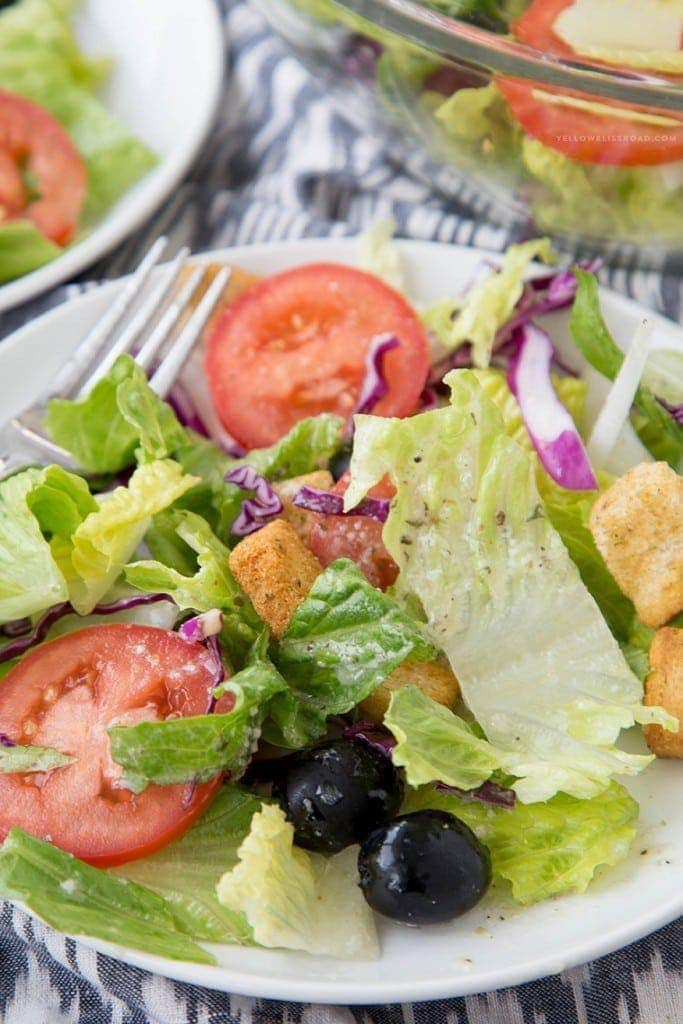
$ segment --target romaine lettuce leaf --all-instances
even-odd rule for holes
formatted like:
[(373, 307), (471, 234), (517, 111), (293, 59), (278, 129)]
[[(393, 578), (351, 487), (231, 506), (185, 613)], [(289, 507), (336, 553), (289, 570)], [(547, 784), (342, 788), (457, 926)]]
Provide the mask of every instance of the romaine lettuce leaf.
[(0, 285), (35, 270), (57, 257), (62, 252), (61, 248), (51, 241), (30, 221), (12, 220), (0, 224)]
[(277, 667), (289, 684), (290, 689), (274, 699), (264, 734), (270, 742), (296, 747), (311, 741), (324, 733), (326, 716), (346, 713), (373, 691), (406, 659), (420, 661), (433, 659), (436, 653), (418, 624), (401, 610), (392, 598), (373, 587), (350, 560), (340, 559), (327, 566), (315, 582), (307, 598), (295, 612), (274, 656)]
[(556, 257), (547, 238), (541, 238), (510, 246), (506, 251), (499, 269), (492, 268), (487, 276), (475, 283), (459, 301), (454, 301), (453, 308), (457, 313), (454, 317), (448, 337), (448, 347), (453, 350), (466, 341), (472, 343), (472, 358), (476, 367), (488, 367), (496, 334), (500, 327), (510, 319), (523, 290), (524, 276), (532, 260), (539, 259), (549, 263), (554, 261)]
[(384, 717), (384, 724), (393, 734), (397, 742), (392, 751), (392, 759), (395, 764), (404, 768), (409, 785), (417, 787), (429, 782), (439, 781), (466, 790), (478, 787), (501, 765), (492, 745), (478, 736), (467, 722), (426, 695), (419, 687), (410, 685), (392, 693), (390, 705)]
[(263, 807), (264, 799), (236, 785), (224, 785), (209, 808), (187, 833), (151, 856), (132, 861), (115, 869), (115, 873), (158, 892), (172, 909), (178, 927), (196, 939), (214, 942), (253, 944), (253, 934), (244, 914), (219, 903), (216, 893), (216, 885), (222, 874), (238, 864), (237, 849), (249, 832), (253, 815)]
[[(601, 313), (597, 279), (593, 274), (578, 269), (574, 271), (578, 283), (578, 287), (569, 322), (570, 332), (577, 347), (592, 366), (610, 380), (614, 380), (620, 370), (624, 355), (614, 341)], [(631, 419), (633, 426), (644, 445), (656, 459), (667, 461), (675, 471), (680, 472), (683, 462), (683, 427), (660, 405), (655, 396), (646, 385), (641, 384), (636, 393)]]
[(269, 447), (250, 451), (243, 459), (236, 461), (235, 466), (246, 463), (270, 481), (275, 482), (306, 474), (327, 467), (329, 461), (340, 449), (344, 443), (341, 433), (344, 423), (343, 419), (333, 414), (322, 413), (316, 416), (306, 418), (296, 423), (286, 435)]
[(38, 746), (28, 746), (16, 745), (9, 747), (0, 744), (0, 774), (14, 773), (45, 772), (68, 765), (75, 761), (74, 757), (64, 754), (55, 749)]
[(197, 482), (195, 477), (184, 476), (179, 465), (169, 460), (161, 460), (141, 465), (132, 475), (127, 487), (119, 487), (102, 498), (96, 511), (90, 512), (69, 538), (55, 536), (52, 540), (52, 552), (67, 580), (70, 600), (78, 614), (87, 615), (110, 588), (142, 540), (154, 514), (169, 506)]
[(31, 615), (51, 605), (67, 599), (68, 594), (67, 584), (42, 532), (38, 521), (28, 504), (28, 496), (44, 479), (45, 470), (30, 468), (7, 479), (0, 483), (0, 623)]
[(360, 268), (381, 278), (388, 284), (403, 293), (406, 285), (402, 258), (394, 239), (396, 224), (392, 217), (377, 221), (362, 233), (358, 239), (358, 264)]
[(653, 721), (674, 728), (674, 720), (660, 709), (642, 707), (642, 686), (630, 670), (560, 538), (546, 517), (536, 485), (533, 462), (505, 432), (501, 413), (485, 395), (472, 372), (460, 370), (446, 376), (451, 392), (451, 406), (402, 420), (357, 415), (350, 485), (345, 496), (345, 508), (351, 508), (387, 473), (398, 488), (383, 534), (384, 544), (401, 569), (394, 589), (401, 600), (423, 608), (428, 636), (447, 654), (465, 701), (508, 773), (518, 777), (513, 787), (523, 802), (544, 801), (560, 790), (584, 799), (604, 790), (613, 774), (639, 772), (651, 758), (621, 752), (614, 744), (622, 727)]
[(625, 857), (636, 833), (638, 805), (623, 787), (613, 781), (603, 792), (589, 799), (577, 799), (562, 793), (545, 802), (528, 805), (519, 802), (510, 810), (472, 802), (466, 803), (452, 795), (427, 786), (408, 795), (405, 810), (412, 811), (428, 807), (448, 811), (469, 825), (490, 851), (494, 879), (505, 879), (511, 884), (513, 897), (520, 903), (527, 904), (571, 892), (583, 893), (599, 867), (615, 865)]
[(251, 926), (256, 942), (267, 947), (303, 950), (314, 954), (353, 959), (375, 959), (379, 951), (373, 916), (358, 886), (357, 850), (351, 847), (329, 858), (293, 847), (294, 831), (280, 807), (266, 805), (252, 817), (251, 830), (238, 849), (239, 864), (221, 878), (217, 888), (218, 900), (233, 911), (243, 913)]
[(66, 934), (91, 936), (170, 958), (210, 964), (215, 963), (215, 958), (178, 929), (172, 908), (161, 896), (144, 887), (82, 862), (71, 855), (14, 827), (0, 849), (0, 897), (21, 901), (53, 927)]
[(658, 349), (651, 352), (643, 376), (642, 383), (646, 386), (656, 395), (674, 406), (683, 404), (683, 350), (677, 349)]
[(107, 374), (93, 388), (85, 398), (78, 400), (53, 399), (48, 402), (44, 425), (50, 437), (74, 456), (81, 466), (95, 473), (115, 473), (135, 463), (165, 458), (187, 441), (187, 433), (178, 422), (171, 407), (160, 399), (149, 386), (146, 376), (129, 355), (120, 355)]
[(204, 782), (227, 770), (237, 779), (244, 770), (261, 732), (261, 725), (272, 697), (285, 688), (285, 682), (271, 664), (259, 662), (246, 667), (221, 686), (221, 692), (235, 694), (235, 705), (229, 713), (215, 713), (151, 722), (142, 722), (133, 726), (114, 726), (108, 730), (112, 758), (125, 769), (121, 784), (136, 793), (143, 791), (149, 782), (165, 785), (194, 781)]

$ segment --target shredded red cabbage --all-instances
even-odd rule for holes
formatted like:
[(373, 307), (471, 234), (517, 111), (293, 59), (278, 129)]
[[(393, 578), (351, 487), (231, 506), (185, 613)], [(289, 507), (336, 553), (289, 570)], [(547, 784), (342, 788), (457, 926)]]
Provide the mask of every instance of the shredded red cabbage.
[(380, 523), (384, 523), (388, 517), (390, 506), (389, 499), (372, 498), (368, 497), (363, 499), (352, 509), (345, 513), (343, 495), (321, 490), (304, 485), (298, 490), (291, 502), (296, 506), (311, 511), (329, 515), (348, 516), (364, 516), (372, 519)]
[(550, 378), (550, 369), (553, 353), (552, 342), (547, 333), (535, 324), (529, 323), (518, 328), (513, 337), (515, 351), (510, 359), (507, 374), (508, 385), (517, 399), (527, 431), (545, 469), (556, 483), (569, 490), (595, 490), (598, 486), (580, 435), (569, 413), (556, 394)]
[(439, 407), (439, 397), (438, 393), (434, 387), (428, 386), (423, 389), (419, 399), (418, 411), (419, 413), (430, 411)]
[(465, 802), (478, 802), (491, 805), (511, 808), (515, 806), (516, 796), (515, 791), (491, 781), (487, 780), (480, 786), (470, 790), (465, 790), (439, 782), (434, 785), (437, 790), (453, 794)]
[[(479, 802), (491, 805), (507, 807), (514, 807), (516, 799), (514, 791), (489, 780), (479, 786), (468, 791), (439, 782), (435, 782), (435, 788), (440, 791), (451, 793), (466, 802)], [(376, 751), (390, 758), (396, 743), (394, 736), (384, 725), (368, 722), (359, 722), (346, 727), (343, 734), (345, 738), (356, 739), (365, 743)]]
[(186, 388), (181, 379), (177, 377), (166, 399), (173, 409), (179, 421), (183, 426), (188, 427), (198, 434), (204, 437), (210, 437), (209, 432), (197, 411)]
[(677, 424), (683, 426), (683, 404), (671, 404), (661, 397), (657, 397), (658, 402), (672, 417)]
[(354, 414), (370, 413), (379, 401), (390, 389), (385, 376), (384, 359), (388, 352), (400, 346), (400, 341), (396, 336), (389, 333), (385, 333), (373, 337), (365, 358), (365, 374), (356, 406), (354, 410)]
[[(4, 646), (0, 651), (0, 663), (8, 661), (21, 655), (31, 648), (44, 640), (52, 626), (63, 617), (70, 614), (77, 614), (70, 602), (63, 602), (45, 611), (30, 633), (19, 637)], [(147, 605), (162, 601), (168, 601), (172, 603), (173, 599), (168, 594), (154, 593), (127, 597), (108, 604), (98, 605), (92, 610), (92, 615), (106, 615), (143, 605)]]
[(267, 479), (259, 474), (250, 465), (243, 465), (232, 469), (225, 475), (226, 482), (233, 483), (242, 490), (254, 492), (254, 497), (246, 499), (242, 502), (241, 510), (231, 526), (231, 534), (238, 536), (245, 536), (254, 532), (266, 525), (268, 521), (282, 512), (283, 508), (282, 502)]
[(178, 629), (179, 635), (189, 642), (202, 642), (211, 636), (218, 634), (221, 630), (223, 622), (223, 617), (220, 609), (213, 609), (189, 619), (182, 623)]
[(8, 736), (4, 733), (0, 733), (0, 746), (7, 748), (12, 748), (18, 745)]
[(8, 638), (13, 638), (25, 635), (31, 631), (32, 626), (30, 618), (22, 618), (0, 625), (0, 634)]

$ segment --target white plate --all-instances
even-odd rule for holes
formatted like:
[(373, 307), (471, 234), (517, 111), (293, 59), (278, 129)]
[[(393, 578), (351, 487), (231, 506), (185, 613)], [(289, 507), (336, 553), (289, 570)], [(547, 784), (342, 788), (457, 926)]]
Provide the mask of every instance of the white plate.
[[(91, 940), (87, 944), (129, 963), (183, 981), (249, 995), (305, 1001), (350, 1004), (400, 1002), (460, 995), (526, 982), (608, 953), (675, 919), (683, 910), (683, 805), (679, 797), (683, 768), (680, 763), (659, 761), (628, 785), (641, 806), (640, 830), (628, 859), (596, 880), (585, 895), (556, 899), (525, 909), (489, 899), (452, 925), (412, 930), (381, 922), (382, 959), (373, 963), (339, 961), (298, 954), (228, 946), (213, 947), (221, 966), (211, 967), (180, 963)], [(19, 409), (47, 384), (83, 332), (107, 306), (120, 283), (114, 281), (43, 316), (0, 344), (0, 408), (6, 416)], [(403, 243), (412, 297), (421, 304), (454, 292), (471, 274), (482, 253), (433, 243)], [(354, 263), (355, 243), (350, 240), (310, 240), (224, 250), (210, 255), (264, 274), (318, 259)], [(613, 293), (603, 292), (604, 313), (618, 338), (628, 340), (644, 310)], [(670, 322), (656, 317), (656, 345), (683, 347), (683, 332)], [(555, 339), (566, 338), (566, 316), (555, 313), (551, 329)], [(591, 378), (591, 397), (595, 401), (602, 383), (595, 374)], [(625, 741), (636, 749), (644, 749), (640, 736), (628, 735)], [(576, 351), (571, 349), (571, 358), (577, 366)]]
[(0, 287), (0, 312), (25, 301), (76, 275), (108, 252), (145, 221), (181, 181), (198, 152), (215, 114), (223, 78), (224, 48), (222, 26), (213, 0), (87, 0), (76, 19), (76, 31), (88, 54), (105, 54), (113, 59), (112, 74), (102, 95), (107, 107), (160, 157), (157, 165), (118, 200), (89, 235), (44, 267)]

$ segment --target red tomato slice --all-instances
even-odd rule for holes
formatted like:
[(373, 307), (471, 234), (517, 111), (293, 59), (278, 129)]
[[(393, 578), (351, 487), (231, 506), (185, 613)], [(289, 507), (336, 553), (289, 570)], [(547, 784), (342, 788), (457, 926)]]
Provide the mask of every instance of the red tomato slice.
[[(555, 87), (549, 88), (522, 79), (498, 78), (497, 83), (510, 108), (512, 115), (527, 133), (549, 147), (581, 163), (617, 166), (642, 166), (663, 164), (683, 159), (683, 117), (672, 112), (637, 106), (625, 106), (605, 99)], [(547, 102), (533, 93), (539, 89), (560, 97), (565, 96), (596, 103), (616, 111), (614, 115)], [(674, 126), (623, 117), (632, 111), (677, 122)]]
[(428, 340), (418, 316), (402, 296), (373, 275), (346, 266), (320, 263), (299, 267), (257, 282), (225, 309), (208, 337), (204, 365), (215, 406), (227, 430), (247, 448), (271, 445), (302, 418), (328, 411), (348, 418), (356, 403), (364, 376), (364, 359), (373, 336), (388, 331), (400, 338), (400, 347), (389, 352), (383, 363), (389, 390), (372, 411), (385, 416), (406, 416), (414, 410), (425, 382), (429, 364)]
[(554, 31), (555, 22), (562, 11), (566, 8), (572, 6), (575, 0), (536, 0), (512, 26), (512, 33), (519, 41), (549, 54), (565, 57), (576, 57), (575, 51)]
[[(0, 219), (28, 218), (52, 241), (64, 246), (73, 237), (86, 192), (86, 172), (84, 163), (64, 129), (47, 111), (25, 98), (6, 92), (0, 92), (0, 203), (4, 209)], [(39, 197), (31, 200), (22, 176), (28, 170), (36, 181)]]
[(37, 647), (9, 672), (0, 686), (0, 730), (18, 743), (51, 747), (78, 758), (71, 765), (46, 773), (0, 775), (0, 840), (15, 825), (93, 864), (106, 867), (151, 854), (185, 832), (208, 805), (221, 781), (221, 776), (203, 785), (150, 786), (137, 796), (116, 784), (122, 770), (111, 760), (107, 728), (112, 725), (204, 713), (213, 681), (210, 656), (201, 645), (189, 643), (170, 631), (143, 625), (113, 624), (88, 627)]
[[(382, 524), (365, 516), (340, 516), (317, 514), (310, 531), (309, 546), (324, 567), (339, 558), (349, 558), (355, 562), (371, 584), (385, 591), (396, 580), (398, 567), (386, 549), (382, 540)], [(369, 497), (392, 498), (396, 492), (394, 486), (387, 477), (369, 491)], [(332, 488), (332, 493), (345, 494), (351, 475), (347, 471)]]

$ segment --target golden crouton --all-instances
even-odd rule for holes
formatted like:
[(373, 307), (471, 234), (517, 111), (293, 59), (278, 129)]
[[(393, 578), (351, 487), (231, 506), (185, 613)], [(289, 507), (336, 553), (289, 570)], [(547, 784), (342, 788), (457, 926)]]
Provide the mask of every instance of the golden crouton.
[(315, 513), (299, 507), (292, 503), (293, 498), (302, 486), (306, 486), (321, 490), (328, 491), (334, 486), (334, 480), (330, 472), (326, 470), (319, 470), (274, 484), (273, 488), (281, 499), (283, 503), (283, 511), (282, 515), (293, 527), (302, 541), (307, 544), (312, 524), (315, 520)]
[(683, 608), (683, 480), (664, 462), (639, 464), (621, 477), (596, 501), (591, 513), (590, 528), (598, 548), (621, 590), (633, 601), (639, 617), (645, 625), (655, 628), (663, 625)]
[(384, 715), (388, 709), (392, 693), (396, 690), (411, 684), (419, 686), (427, 696), (448, 708), (452, 708), (459, 697), (459, 687), (458, 682), (449, 666), (444, 661), (436, 661), (415, 663), (404, 662), (368, 697), (359, 706), (359, 712), (362, 718), (374, 722), (382, 722)]
[(644, 703), (648, 705), (662, 706), (679, 720), (679, 732), (670, 732), (659, 726), (647, 726), (644, 730), (646, 740), (650, 750), (659, 757), (683, 758), (683, 628), (666, 627), (657, 630), (650, 649), (650, 671), (646, 679)]
[(285, 631), (295, 611), (307, 596), (322, 567), (310, 550), (302, 543), (292, 525), (283, 519), (277, 519), (245, 538), (232, 551), (229, 560), (230, 569), (238, 582), (250, 598), (256, 611), (269, 627), (274, 637), (279, 639)]

